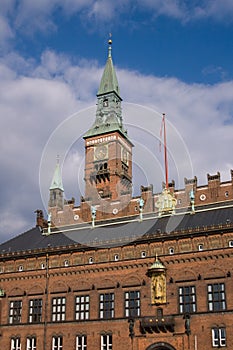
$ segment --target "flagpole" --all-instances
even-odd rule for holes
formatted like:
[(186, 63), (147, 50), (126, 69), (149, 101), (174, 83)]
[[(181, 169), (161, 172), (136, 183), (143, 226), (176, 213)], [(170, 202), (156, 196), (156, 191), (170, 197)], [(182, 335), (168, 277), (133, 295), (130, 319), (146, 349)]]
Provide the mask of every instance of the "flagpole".
[(165, 184), (167, 190), (168, 188), (168, 165), (167, 152), (166, 135), (166, 128), (165, 117), (165, 113), (163, 113), (163, 119), (164, 135), (164, 153), (165, 169)]

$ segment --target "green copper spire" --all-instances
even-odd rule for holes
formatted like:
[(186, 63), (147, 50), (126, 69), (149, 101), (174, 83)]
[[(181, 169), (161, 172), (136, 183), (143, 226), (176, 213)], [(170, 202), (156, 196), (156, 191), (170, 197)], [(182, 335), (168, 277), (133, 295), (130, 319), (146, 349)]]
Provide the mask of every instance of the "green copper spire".
[(59, 157), (57, 157), (57, 162), (56, 167), (54, 173), (54, 174), (50, 188), (50, 190), (59, 189), (62, 191), (64, 191), (63, 187), (61, 174), (59, 161)]
[(110, 39), (108, 43), (109, 43), (108, 53), (108, 57), (102, 77), (97, 95), (97, 96), (111, 92), (116, 92), (119, 96), (119, 93), (120, 95), (118, 82), (112, 59), (112, 57), (111, 53), (112, 49), (111, 44), (112, 46), (112, 40)]
[(88, 130), (84, 136), (84, 139), (90, 137), (98, 135), (115, 131), (120, 131), (127, 138), (127, 132), (123, 126), (122, 119), (121, 102), (122, 100), (120, 96), (119, 88), (115, 70), (112, 59), (112, 41), (113, 40), (109, 39), (108, 56), (104, 71), (102, 77), (97, 95), (97, 103), (96, 118), (94, 123), (92, 127)]

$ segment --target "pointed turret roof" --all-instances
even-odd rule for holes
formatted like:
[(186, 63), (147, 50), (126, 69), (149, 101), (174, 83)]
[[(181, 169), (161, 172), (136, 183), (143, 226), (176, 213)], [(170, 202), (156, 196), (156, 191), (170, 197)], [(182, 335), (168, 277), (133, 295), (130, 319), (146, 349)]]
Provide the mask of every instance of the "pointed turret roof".
[(59, 156), (57, 159), (57, 162), (53, 177), (52, 182), (50, 188), (50, 190), (56, 189), (60, 189), (60, 190), (64, 191), (64, 188), (63, 187), (61, 173), (59, 161)]
[(118, 82), (115, 70), (113, 63), (111, 52), (112, 48), (111, 47), (112, 42), (113, 41), (109, 40), (108, 57), (105, 67), (100, 84), (98, 91), (97, 96), (111, 92), (116, 92), (120, 97), (120, 94)]

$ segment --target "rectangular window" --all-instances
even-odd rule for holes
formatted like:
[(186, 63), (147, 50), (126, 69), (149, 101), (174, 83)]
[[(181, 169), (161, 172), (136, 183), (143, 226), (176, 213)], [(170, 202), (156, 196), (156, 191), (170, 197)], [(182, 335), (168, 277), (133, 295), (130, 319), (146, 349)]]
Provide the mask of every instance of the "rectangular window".
[(81, 336), (77, 336), (76, 339), (76, 350), (86, 350), (87, 348), (87, 339), (86, 335), (79, 335)]
[(42, 299), (31, 299), (33, 300), (29, 300), (29, 323), (34, 323), (41, 322), (42, 318)]
[(140, 291), (127, 291), (129, 292), (125, 292), (125, 316), (128, 317), (135, 317), (140, 316)]
[(219, 328), (217, 327), (212, 329), (212, 346), (215, 347), (225, 347), (226, 345), (226, 332), (225, 328)]
[(76, 299), (76, 307), (75, 312), (76, 312), (75, 316), (76, 320), (85, 320), (89, 319), (89, 303), (90, 299), (88, 295), (84, 295), (82, 296), (77, 296)]
[(107, 334), (105, 335), (101, 335), (101, 350), (112, 350), (112, 334)]
[(60, 336), (54, 336), (52, 339), (52, 350), (62, 350), (63, 348), (63, 338)]
[(107, 293), (105, 294), (100, 294), (100, 318), (103, 319), (109, 319), (114, 317), (114, 293)]
[(9, 323), (12, 324), (17, 324), (21, 322), (22, 304), (22, 300), (15, 300), (10, 302), (9, 317)]
[(225, 291), (225, 287), (224, 283), (217, 283), (213, 284), (209, 284), (207, 288), (208, 294), (208, 303), (209, 311), (218, 311), (225, 310), (226, 308)]
[(36, 337), (28, 337), (27, 339), (26, 346), (26, 350), (36, 350)]
[(67, 298), (63, 297), (52, 298), (52, 321), (55, 322), (60, 322), (65, 320), (66, 304), (66, 299)]
[(182, 287), (179, 287), (179, 312), (182, 313), (191, 313), (196, 312), (196, 290), (195, 286), (186, 286)]
[(21, 341), (19, 337), (15, 338), (11, 338), (11, 350), (21, 350)]

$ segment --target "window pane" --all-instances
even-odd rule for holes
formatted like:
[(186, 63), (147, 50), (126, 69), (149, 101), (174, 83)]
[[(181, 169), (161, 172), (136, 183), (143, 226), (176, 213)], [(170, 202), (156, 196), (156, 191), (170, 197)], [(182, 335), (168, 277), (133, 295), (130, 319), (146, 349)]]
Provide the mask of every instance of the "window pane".
[(130, 292), (125, 292), (125, 316), (128, 317), (136, 317), (140, 315), (140, 292), (138, 291), (128, 291)]
[(66, 304), (66, 299), (62, 297), (52, 298), (52, 306), (53, 304), (52, 311), (52, 318), (51, 316), (52, 321), (58, 321), (58, 322), (62, 320), (62, 321), (65, 320)]
[(41, 322), (42, 316), (42, 299), (34, 299), (29, 301), (30, 308), (29, 309), (29, 322), (32, 323)]
[(225, 287), (224, 283), (214, 283), (216, 284), (208, 285), (207, 292), (208, 290), (208, 299), (209, 311), (219, 311), (224, 310), (226, 309), (225, 292)]
[(114, 294), (112, 293), (108, 293), (104, 294), (100, 294), (100, 301), (99, 305), (100, 313), (100, 318), (108, 319), (114, 317)]
[(196, 293), (195, 286), (186, 286), (184, 287), (180, 287), (179, 290), (179, 309), (180, 313), (189, 313), (196, 312)]
[(20, 300), (14, 300), (16, 301), (11, 301), (9, 307), (9, 323), (12, 324), (17, 324), (21, 322), (22, 305), (22, 301)]

